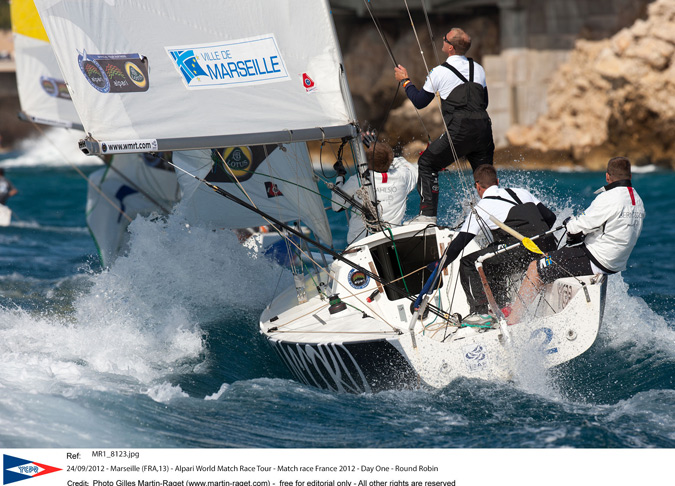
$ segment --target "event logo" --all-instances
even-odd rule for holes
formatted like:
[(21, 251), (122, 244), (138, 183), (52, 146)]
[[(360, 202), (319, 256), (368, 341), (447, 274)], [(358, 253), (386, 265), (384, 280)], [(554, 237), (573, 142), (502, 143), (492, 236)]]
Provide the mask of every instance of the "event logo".
[(136, 92), (147, 91), (149, 87), (147, 63), (147, 58), (142, 57), (138, 54), (104, 54), (92, 55), (83, 51), (78, 57), (78, 64), (85, 77), (92, 86), (100, 92), (105, 93)]
[(62, 469), (31, 461), (7, 455), (3, 455), (3, 484), (5, 485), (31, 478), (44, 475), (58, 471), (61, 471)]
[(349, 283), (353, 288), (358, 289), (363, 289), (367, 287), (370, 282), (370, 277), (363, 272), (356, 269), (352, 269), (348, 275), (348, 279)]
[(41, 76), (40, 79), (40, 84), (45, 92), (50, 96), (53, 97), (71, 100), (71, 97), (67, 87), (65, 81), (59, 79), (48, 77)]
[(245, 86), (284, 81), (290, 79), (273, 33), (260, 36), (206, 44), (169, 47), (165, 48), (188, 89), (215, 88), (238, 86)]
[(243, 182), (249, 179), (254, 175), (256, 170), (279, 145), (269, 145), (265, 146), (241, 146), (215, 149), (211, 149), (212, 169), (206, 176), (206, 180), (210, 182), (223, 182), (228, 183), (239, 182)]

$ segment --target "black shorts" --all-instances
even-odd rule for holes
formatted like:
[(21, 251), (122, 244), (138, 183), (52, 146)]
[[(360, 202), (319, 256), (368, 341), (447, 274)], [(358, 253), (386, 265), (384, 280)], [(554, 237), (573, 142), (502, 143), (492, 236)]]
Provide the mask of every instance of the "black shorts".
[(590, 275), (594, 273), (591, 266), (591, 261), (587, 255), (583, 245), (578, 245), (571, 247), (563, 247), (560, 249), (552, 252), (547, 256), (542, 258), (537, 261), (537, 267), (540, 278), (543, 283), (550, 283), (557, 279), (571, 276)]

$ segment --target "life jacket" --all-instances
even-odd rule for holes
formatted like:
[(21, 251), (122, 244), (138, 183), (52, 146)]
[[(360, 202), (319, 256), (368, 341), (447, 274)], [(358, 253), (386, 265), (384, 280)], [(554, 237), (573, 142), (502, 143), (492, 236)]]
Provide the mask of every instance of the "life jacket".
[[(527, 238), (542, 234), (549, 230), (550, 228), (543, 218), (536, 204), (532, 202), (523, 203), (512, 189), (506, 188), (505, 189), (514, 201), (498, 196), (485, 196), (484, 199), (494, 199), (506, 202), (513, 205), (503, 223)], [(517, 239), (505, 231), (500, 228), (490, 229), (495, 243), (509, 245), (517, 243)], [(552, 235), (548, 235), (537, 240), (536, 244), (542, 251), (547, 252), (555, 250), (557, 246), (555, 239)]]
[(485, 94), (485, 89), (481, 84), (474, 82), (474, 62), (472, 58), (468, 58), (469, 64), (469, 79), (467, 80), (457, 69), (444, 61), (441, 65), (454, 73), (463, 83), (453, 89), (447, 97), (442, 102), (442, 110), (445, 123), (449, 126), (453, 119), (458, 117), (467, 118), (476, 118), (478, 119), (489, 118), (487, 111), (487, 100)]

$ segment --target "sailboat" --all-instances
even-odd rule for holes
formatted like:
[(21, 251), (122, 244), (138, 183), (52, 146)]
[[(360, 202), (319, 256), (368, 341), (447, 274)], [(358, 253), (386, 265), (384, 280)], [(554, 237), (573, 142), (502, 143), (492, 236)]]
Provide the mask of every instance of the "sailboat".
[[(119, 254), (124, 252), (128, 238), (127, 227), (137, 215), (167, 214), (179, 199), (180, 193), (173, 167), (159, 165), (154, 158), (137, 154), (120, 154), (104, 159), (106, 166), (89, 174), (86, 213), (87, 225), (97, 247), (102, 266), (109, 266)], [(82, 131), (83, 127), (62, 74), (33, 0), (13, 0), (10, 6), (15, 48), (17, 86), (22, 112), (18, 115), (21, 119), (35, 124), (72, 130)]]
[[(219, 217), (218, 224), (227, 225), (248, 211), (287, 234), (304, 240), (304, 235), (285, 223), (283, 200), (291, 199), (306, 212), (298, 218), (313, 229), (315, 247), (334, 258), (332, 264), (314, 260), (309, 273), (295, 272), (293, 284), (270, 302), (260, 316), (260, 331), (297, 380), (314, 387), (357, 393), (424, 386), (445, 387), (459, 376), (511, 380), (524, 363), (545, 369), (568, 361), (585, 352), (594, 343), (601, 323), (607, 282), (603, 276), (566, 277), (546, 286), (530, 319), (510, 327), (499, 313), (478, 327), (464, 323), (468, 305), (458, 278), (458, 260), (446, 268), (420, 308), (411, 307), (430, 275), (426, 265), (438, 261), (456, 233), (451, 229), (420, 223), (391, 228), (377, 220), (371, 234), (339, 253), (332, 250), (324, 211), (311, 176), (305, 142), (335, 140), (350, 148), (373, 200), (356, 118), (328, 1), (264, 0), (243, 2), (156, 0), (35, 0), (88, 135), (79, 145), (86, 154), (172, 151), (181, 177), (191, 181), (195, 192), (233, 202), (232, 209)], [(257, 189), (268, 195), (268, 207), (261, 207), (240, 183), (256, 160), (267, 161), (269, 170), (257, 181)], [(192, 207), (200, 215), (212, 204), (206, 195)], [(204, 176), (219, 171), (226, 180), (210, 181)], [(480, 246), (473, 241), (465, 251), (476, 251)], [(301, 172), (310, 175), (309, 180), (298, 183)], [(280, 156), (287, 165), (271, 161)]]

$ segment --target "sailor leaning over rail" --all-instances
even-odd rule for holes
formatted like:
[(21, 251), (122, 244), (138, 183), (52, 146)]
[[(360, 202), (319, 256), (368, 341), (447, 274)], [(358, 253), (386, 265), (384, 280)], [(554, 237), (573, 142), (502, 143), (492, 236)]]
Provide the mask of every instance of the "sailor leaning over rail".
[(485, 72), (482, 66), (465, 56), (471, 45), (471, 37), (461, 29), (453, 28), (443, 39), (442, 51), (448, 55), (448, 59), (430, 72), (422, 89), (418, 90), (410, 81), (406, 68), (401, 65), (395, 66), (395, 78), (403, 84), (407, 95), (417, 109), (425, 108), (433, 99), (436, 92), (440, 94), (443, 117), (448, 130), (431, 143), (418, 160), (419, 179), (418, 188), (420, 195), (420, 215), (415, 219), (420, 222), (436, 222), (439, 192), (438, 172), (462, 157), (466, 157), (474, 170), (481, 164), (493, 164), (494, 146), (491, 121), (487, 112), (488, 96)]
[[(414, 189), (417, 182), (417, 169), (403, 157), (394, 157), (392, 149), (386, 142), (378, 141), (374, 133), (366, 132), (363, 136), (363, 141), (366, 148), (365, 152), (370, 174), (370, 179), (375, 189), (380, 208), (379, 215), (381, 221), (394, 225), (400, 224), (405, 214), (407, 197), (410, 192)], [(333, 166), (337, 173), (336, 185), (346, 196), (353, 197), (358, 204), (364, 199), (359, 196), (360, 178), (356, 176), (350, 178), (345, 182), (346, 171), (340, 160)], [(366, 226), (361, 215), (353, 215), (349, 220), (349, 226), (347, 239), (348, 245), (368, 235)], [(334, 211), (341, 211), (351, 206), (350, 202), (336, 194), (333, 198), (331, 205)]]
[(605, 176), (608, 184), (595, 192), (598, 194), (590, 206), (577, 218), (568, 218), (565, 223), (568, 234), (566, 246), (530, 264), (525, 278), (507, 320), (510, 325), (516, 323), (521, 319), (527, 305), (534, 299), (542, 285), (562, 277), (598, 274), (611, 274), (625, 270), (628, 259), (640, 235), (645, 215), (645, 209), (641, 198), (632, 186), (631, 164), (628, 158), (616, 157), (609, 160)]
[[(460, 261), (460, 280), (469, 304), (471, 314), (463, 322), (484, 321), (487, 317), (482, 315), (488, 313), (488, 301), (475, 266), (476, 260), (482, 255), (493, 252), (502, 245), (509, 245), (519, 242), (516, 238), (502, 229), (491, 218), (495, 219), (526, 237), (530, 237), (544, 233), (552, 227), (556, 219), (556, 215), (527, 190), (520, 188), (500, 188), (496, 171), (492, 165), (481, 165), (474, 172), (475, 187), (481, 199), (464, 222), (459, 232), (448, 247), (443, 267), (453, 262), (475, 236), (482, 232), (491, 242), (487, 247), (462, 257)], [(495, 298), (500, 306), (505, 305), (507, 292), (506, 277), (515, 272), (523, 272), (534, 258), (534, 254), (521, 245), (512, 251), (502, 253), (485, 261), (483, 265)], [(552, 234), (538, 240), (538, 246), (544, 251), (551, 251), (557, 246)], [(414, 305), (419, 305), (424, 293), (429, 290), (426, 285)]]

